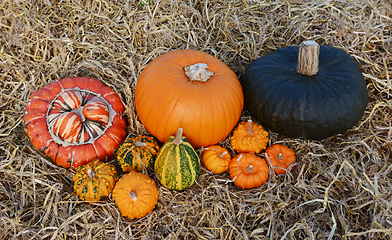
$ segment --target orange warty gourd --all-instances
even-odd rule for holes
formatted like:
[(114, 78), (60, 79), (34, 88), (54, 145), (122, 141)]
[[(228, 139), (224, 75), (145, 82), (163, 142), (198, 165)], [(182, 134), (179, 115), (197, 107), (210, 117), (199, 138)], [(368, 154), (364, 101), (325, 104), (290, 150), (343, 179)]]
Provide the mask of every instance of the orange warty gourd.
[(268, 141), (268, 132), (264, 130), (262, 126), (256, 123), (251, 120), (246, 121), (248, 122), (241, 122), (233, 132), (231, 139), (232, 148), (238, 152), (243, 153), (250, 152), (259, 153), (266, 148)]
[(218, 145), (213, 145), (203, 149), (202, 160), (207, 169), (212, 172), (217, 174), (225, 172), (228, 170), (230, 161), (231, 161), (231, 156), (229, 152), (224, 148)]
[(274, 168), (275, 173), (278, 174), (286, 174), (286, 171), (292, 171), (293, 167), (292, 163), (295, 163), (296, 159), (296, 157), (294, 151), (288, 147), (280, 144), (275, 144), (266, 149), (264, 155), (267, 161), (267, 164)]
[(120, 179), (115, 186), (113, 190), (113, 196), (123, 216), (127, 217), (131, 219), (143, 217), (152, 211), (157, 203), (159, 198), (159, 192), (156, 187), (155, 182), (148, 176), (139, 172), (133, 171), (129, 173), (124, 175)]
[(254, 188), (258, 187), (262, 185), (268, 180), (269, 176), (269, 170), (268, 166), (264, 160), (253, 153), (241, 153), (231, 160), (229, 167), (229, 171), (230, 177), (236, 186), (242, 189), (247, 189)]
[(135, 98), (136, 109), (140, 119), (147, 130), (161, 142), (166, 142), (169, 137), (175, 135), (179, 128), (183, 129), (186, 137), (195, 149), (204, 146), (209, 146), (220, 142), (228, 135), (235, 126), (242, 112), (244, 99), (242, 88), (236, 75), (228, 66), (216, 58), (206, 53), (196, 50), (178, 50), (161, 55), (148, 64), (141, 74), (136, 85)]

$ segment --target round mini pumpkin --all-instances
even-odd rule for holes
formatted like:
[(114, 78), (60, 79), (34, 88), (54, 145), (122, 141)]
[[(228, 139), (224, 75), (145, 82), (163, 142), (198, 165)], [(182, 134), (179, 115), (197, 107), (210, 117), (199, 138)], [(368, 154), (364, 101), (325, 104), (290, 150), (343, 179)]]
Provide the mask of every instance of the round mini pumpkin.
[(341, 133), (351, 128), (361, 119), (368, 102), (368, 96), (367, 87), (362, 74), (355, 60), (343, 50), (330, 46), (319, 46), (313, 41), (307, 41), (298, 46), (291, 46), (279, 49), (271, 54), (263, 56), (253, 61), (246, 69), (240, 80), (244, 90), (245, 104), (251, 115), (265, 127), (273, 131), (292, 138), (301, 137), (307, 139), (321, 139)]
[(264, 130), (264, 128), (251, 120), (246, 121), (248, 122), (241, 122), (233, 132), (231, 138), (231, 144), (233, 149), (240, 153), (253, 152), (257, 154), (258, 153), (265, 149), (268, 143), (268, 132)]
[(151, 178), (144, 174), (139, 172), (130, 172), (130, 173), (123, 175), (117, 183), (113, 191), (113, 195), (114, 199), (120, 210), (123, 216), (127, 217), (131, 219), (144, 217), (153, 210), (156, 205), (158, 201), (159, 196), (159, 192), (156, 187), (155, 182)]
[(231, 156), (229, 152), (224, 148), (218, 145), (212, 145), (207, 148), (203, 148), (202, 161), (208, 170), (212, 172), (217, 174), (225, 172), (228, 170), (230, 161), (231, 161)]
[(74, 77), (61, 79), (47, 85), (31, 94), (24, 117), (26, 125), (25, 131), (36, 149), (58, 165), (67, 168), (75, 169), (79, 166), (90, 162), (94, 159), (98, 159), (105, 162), (114, 158), (114, 151), (126, 137), (126, 123), (123, 117), (124, 111), (124, 106), (120, 98), (113, 90), (97, 79), (86, 77)]
[(74, 189), (79, 198), (84, 201), (95, 202), (103, 199), (107, 197), (112, 191), (119, 177), (118, 176), (114, 165), (108, 163), (104, 163), (96, 159), (91, 162), (84, 165), (80, 166), (76, 169), (76, 173), (73, 177)]
[(286, 174), (287, 171), (292, 171), (293, 167), (295, 166), (291, 165), (296, 162), (296, 157), (294, 151), (288, 147), (281, 144), (275, 144), (267, 148), (264, 154), (265, 158), (267, 158), (267, 164), (271, 167), (273, 167), (276, 174)]
[(137, 82), (135, 93), (135, 104), (138, 115), (145, 128), (161, 142), (166, 142), (169, 137), (174, 135), (180, 126), (184, 131), (185, 135), (195, 149), (215, 144), (225, 139), (235, 126), (243, 111), (243, 94), (241, 85), (236, 75), (228, 66), (216, 58), (200, 50), (178, 50), (166, 53), (156, 58), (144, 68)]
[(258, 187), (264, 184), (268, 180), (269, 176), (269, 170), (268, 166), (264, 160), (253, 153), (241, 153), (232, 159), (229, 166), (229, 171), (230, 177), (236, 186), (242, 189), (249, 189)]
[(168, 189), (181, 190), (191, 187), (199, 176), (200, 160), (196, 152), (185, 136), (183, 136), (183, 129), (179, 128), (175, 136), (171, 136), (161, 148), (155, 161), (154, 169), (161, 184)]
[(150, 168), (154, 168), (155, 159), (159, 150), (159, 145), (157, 141), (154, 136), (141, 135), (137, 136), (132, 134), (131, 136), (127, 137), (124, 142), (120, 144), (120, 145), (116, 151), (116, 156), (117, 162), (124, 172), (136, 171), (141, 172), (144, 167)]

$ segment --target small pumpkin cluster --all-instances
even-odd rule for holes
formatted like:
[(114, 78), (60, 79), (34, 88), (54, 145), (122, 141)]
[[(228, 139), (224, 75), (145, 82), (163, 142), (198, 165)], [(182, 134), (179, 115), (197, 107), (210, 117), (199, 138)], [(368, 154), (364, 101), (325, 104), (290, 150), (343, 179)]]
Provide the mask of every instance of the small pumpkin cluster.
[[(236, 186), (243, 189), (248, 189), (258, 187), (265, 183), (268, 179), (269, 175), (269, 166), (273, 168), (276, 174), (284, 174), (288, 171), (291, 171), (296, 158), (293, 150), (281, 144), (275, 144), (267, 148), (269, 139), (267, 131), (260, 125), (250, 120), (240, 123), (234, 130), (230, 139), (232, 149), (239, 153), (233, 159), (226, 149), (218, 145), (214, 145), (203, 149), (202, 161), (208, 170), (214, 173), (222, 173), (229, 170), (230, 177)], [(265, 150), (264, 155), (265, 160), (258, 156), (258, 154)]]
[(147, 135), (129, 135), (119, 146), (115, 151), (116, 159), (116, 163), (122, 170), (125, 174), (119, 179), (115, 165), (107, 163), (101, 162), (97, 159), (87, 164), (80, 166), (76, 169), (76, 173), (73, 177), (75, 191), (81, 200), (93, 202), (106, 198), (112, 192), (113, 197), (123, 216), (127, 217), (131, 219), (143, 217), (152, 211), (157, 203), (159, 194), (154, 181), (148, 175), (141, 173), (153, 168), (162, 185), (169, 189), (180, 190), (187, 188), (193, 185), (199, 174), (199, 159), (197, 153), (187, 139), (183, 135), (183, 129), (179, 128), (175, 136), (171, 136), (160, 148), (159, 143), (155, 137)]
[(102, 162), (96, 159), (87, 164), (79, 166), (76, 170), (76, 173), (73, 177), (74, 185), (74, 189), (79, 198), (84, 201), (91, 203), (107, 198), (111, 193), (123, 216), (127, 217), (131, 219), (143, 217), (153, 210), (158, 201), (159, 191), (158, 191), (154, 181), (147, 175), (137, 171), (132, 170), (119, 178), (116, 168), (113, 164)]

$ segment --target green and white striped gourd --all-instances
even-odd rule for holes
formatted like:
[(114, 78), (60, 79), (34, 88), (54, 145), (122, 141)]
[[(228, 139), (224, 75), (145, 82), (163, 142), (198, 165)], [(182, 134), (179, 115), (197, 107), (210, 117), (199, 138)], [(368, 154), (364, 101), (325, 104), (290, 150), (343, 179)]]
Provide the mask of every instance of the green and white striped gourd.
[(171, 136), (161, 148), (156, 158), (154, 168), (160, 182), (165, 188), (176, 190), (182, 190), (188, 188), (194, 184), (199, 175), (199, 170), (200, 160), (195, 150), (183, 134), (183, 129), (180, 127), (175, 136)]

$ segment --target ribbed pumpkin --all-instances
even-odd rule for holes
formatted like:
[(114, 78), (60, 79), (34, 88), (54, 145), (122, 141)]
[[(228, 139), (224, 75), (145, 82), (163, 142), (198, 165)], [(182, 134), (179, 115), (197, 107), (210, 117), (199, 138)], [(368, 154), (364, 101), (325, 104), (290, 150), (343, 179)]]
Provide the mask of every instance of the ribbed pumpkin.
[(199, 168), (200, 160), (192, 145), (188, 141), (186, 137), (182, 136), (183, 132), (183, 128), (179, 128), (175, 136), (171, 136), (161, 148), (155, 161), (154, 168), (160, 182), (164, 186), (169, 189), (182, 190), (193, 185), (199, 175)]
[(231, 160), (231, 156), (229, 152), (224, 148), (218, 145), (212, 145), (207, 148), (203, 148), (202, 161), (207, 169), (212, 172), (217, 174), (225, 172), (229, 168), (229, 164)]
[(111, 164), (102, 162), (96, 159), (91, 162), (84, 165), (80, 166), (76, 169), (76, 173), (73, 177), (74, 185), (74, 189), (79, 198), (84, 201), (90, 201), (90, 203), (101, 200), (109, 195), (112, 190), (115, 186), (116, 182), (119, 178), (116, 171), (115, 166)]
[(294, 151), (288, 147), (281, 144), (275, 144), (266, 149), (266, 150), (264, 154), (265, 157), (267, 161), (266, 161), (269, 166), (273, 167), (276, 174), (286, 174), (286, 171), (292, 171), (293, 167), (295, 166), (291, 165), (296, 162), (296, 157)]
[(260, 57), (251, 63), (246, 69), (240, 80), (244, 90), (245, 104), (251, 115), (265, 127), (273, 131), (292, 138), (301, 137), (308, 139), (321, 139), (341, 133), (355, 125), (361, 118), (366, 108), (368, 101), (368, 95), (366, 83), (356, 61), (343, 50), (330, 46), (319, 46), (315, 41), (307, 41), (298, 46), (291, 46), (279, 49), (271, 54)]
[(155, 137), (146, 135), (141, 135), (137, 136), (132, 134), (131, 136), (127, 137), (125, 141), (121, 143), (119, 147), (116, 151), (116, 156), (117, 162), (124, 172), (136, 171), (141, 172), (144, 167), (150, 168), (154, 168), (154, 164), (156, 156), (159, 150), (159, 145)]
[(123, 216), (127, 217), (131, 219), (143, 217), (149, 213), (153, 210), (158, 201), (159, 196), (159, 192), (156, 187), (155, 182), (151, 178), (146, 175), (139, 172), (131, 172), (122, 176), (117, 183), (113, 191), (113, 195), (114, 199), (120, 210)]
[(251, 120), (246, 121), (248, 122), (241, 122), (234, 131), (230, 139), (233, 149), (240, 153), (244, 153), (249, 152), (259, 153), (266, 148), (268, 141), (268, 132), (264, 130), (264, 128)]
[(229, 67), (216, 58), (206, 53), (196, 50), (177, 50), (159, 56), (146, 66), (138, 79), (135, 92), (135, 102), (138, 115), (145, 128), (161, 142), (165, 142), (171, 136), (175, 134), (178, 128), (183, 128), (185, 136), (196, 150), (202, 146), (208, 146), (218, 143), (228, 136), (238, 121), (243, 109), (243, 95), (242, 88), (237, 77)]
[(268, 180), (269, 176), (269, 170), (268, 166), (264, 160), (253, 153), (241, 153), (232, 159), (229, 166), (229, 171), (230, 177), (236, 186), (242, 189), (249, 189), (258, 187), (264, 184)]

